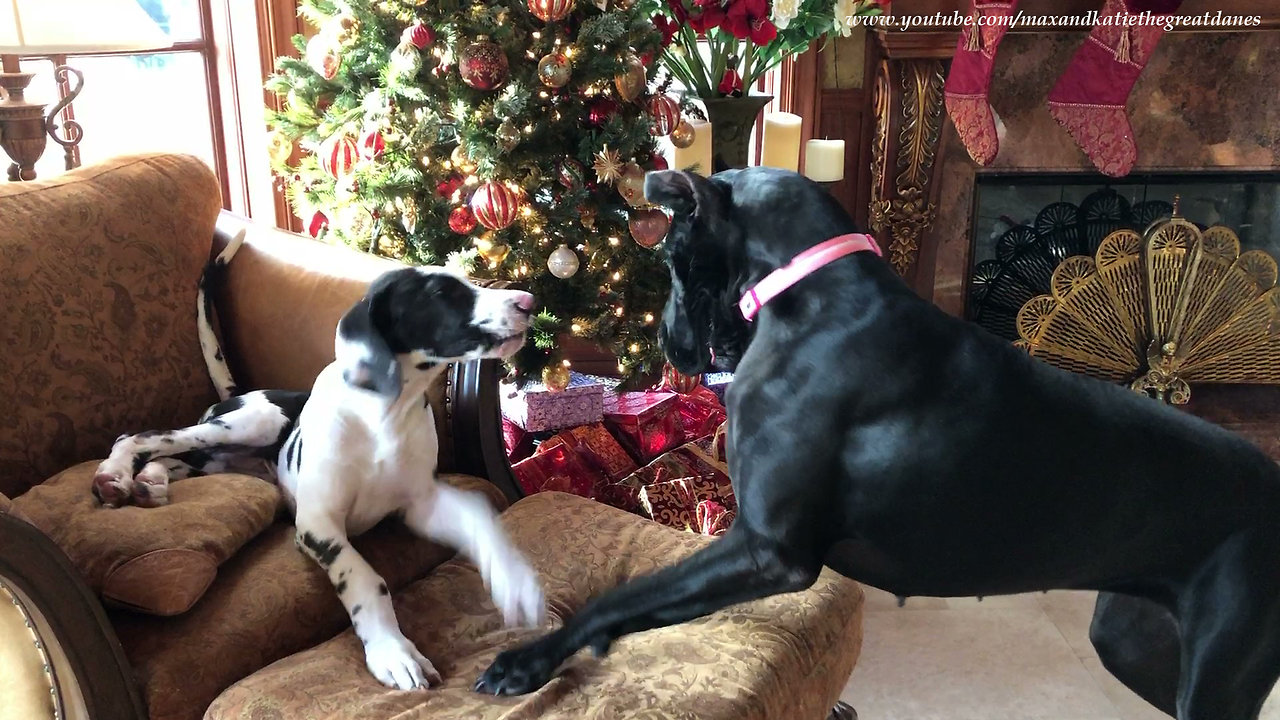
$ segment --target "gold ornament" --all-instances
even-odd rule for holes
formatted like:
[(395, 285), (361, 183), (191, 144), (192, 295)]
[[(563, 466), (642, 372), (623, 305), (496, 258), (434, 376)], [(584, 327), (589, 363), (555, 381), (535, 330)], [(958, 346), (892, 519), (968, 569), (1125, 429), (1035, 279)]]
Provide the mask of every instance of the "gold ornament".
[(689, 147), (695, 142), (696, 134), (694, 127), (686, 120), (682, 118), (679, 123), (671, 132), (669, 137), (673, 145), (678, 148), (684, 149)]
[(593, 166), (599, 182), (612, 183), (616, 181), (622, 176), (623, 166), (618, 152), (609, 148), (607, 144), (596, 155), (596, 159)]
[(574, 276), (580, 267), (580, 260), (577, 254), (563, 242), (548, 256), (547, 266), (552, 275), (560, 279), (564, 279)]
[(268, 137), (268, 154), (272, 165), (279, 166), (285, 165), (291, 157), (293, 149), (293, 144), (283, 133), (277, 130), (270, 133)]
[(491, 236), (487, 235), (479, 238), (475, 239), (474, 243), (480, 255), (488, 261), (491, 267), (496, 267), (502, 263), (510, 252), (511, 248), (508, 244), (495, 242)]
[(634, 162), (630, 162), (626, 166), (616, 185), (618, 192), (631, 207), (638, 207), (646, 203), (644, 192), (645, 171)]
[(583, 227), (588, 230), (594, 230), (596, 215), (596, 210), (584, 206), (579, 208), (580, 218)]
[(344, 45), (353, 41), (360, 27), (359, 21), (351, 14), (345, 12), (331, 19), (322, 31), (331, 35), (337, 43)]
[(380, 254), (384, 256), (399, 259), (404, 257), (406, 253), (406, 245), (402, 239), (393, 235), (385, 233), (379, 236), (377, 243), (377, 248)]
[(465, 174), (470, 174), (475, 172), (477, 165), (467, 154), (463, 146), (460, 143), (451, 153), (450, 159), (455, 169)]
[(566, 85), (570, 80), (572, 71), (572, 62), (566, 54), (557, 51), (548, 54), (540, 59), (537, 69), (538, 79), (544, 86), (552, 88), (560, 88)]
[(639, 57), (629, 52), (627, 56), (623, 61), (624, 65), (624, 71), (615, 77), (615, 85), (619, 95), (624, 101), (631, 102), (640, 96), (646, 88), (647, 82), (645, 69)]
[(542, 382), (549, 392), (556, 393), (560, 392), (566, 389), (570, 382), (570, 372), (567, 367), (560, 363), (555, 363), (544, 368), (542, 372)]
[(415, 200), (411, 197), (397, 197), (394, 202), (396, 209), (400, 212), (401, 223), (405, 231), (411, 235), (415, 232), (418, 219), (418, 213)]
[(520, 131), (510, 119), (506, 119), (500, 124), (495, 133), (495, 136), (501, 149), (508, 152), (514, 149), (520, 142), (522, 138)]

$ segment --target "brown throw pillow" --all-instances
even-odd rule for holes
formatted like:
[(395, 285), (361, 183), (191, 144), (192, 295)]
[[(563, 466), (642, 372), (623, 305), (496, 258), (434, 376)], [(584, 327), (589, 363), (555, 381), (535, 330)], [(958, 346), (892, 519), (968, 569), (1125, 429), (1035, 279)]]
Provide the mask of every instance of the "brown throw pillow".
[(91, 461), (68, 469), (14, 499), (10, 511), (48, 535), (71, 559), (91, 587), (106, 602), (144, 613), (166, 616), (184, 613), (202, 596), (215, 577), (218, 566), (272, 523), (280, 503), (279, 491), (274, 485), (253, 476), (221, 474), (176, 481), (169, 487), (170, 504), (156, 508), (124, 507), (116, 509), (103, 508), (91, 493), (92, 476), (99, 462)]

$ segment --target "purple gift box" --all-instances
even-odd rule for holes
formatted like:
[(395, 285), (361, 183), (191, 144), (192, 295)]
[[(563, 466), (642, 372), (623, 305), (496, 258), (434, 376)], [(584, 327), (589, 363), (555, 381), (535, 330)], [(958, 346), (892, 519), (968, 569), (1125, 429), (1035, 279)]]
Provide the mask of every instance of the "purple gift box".
[(604, 385), (594, 378), (571, 371), (569, 385), (562, 391), (554, 393), (549, 391), (540, 383), (532, 383), (523, 390), (516, 390), (514, 386), (503, 385), (502, 411), (504, 416), (526, 431), (535, 432), (573, 427), (601, 422), (603, 417)]
[(703, 384), (717, 396), (722, 404), (725, 402), (725, 395), (733, 379), (733, 374), (726, 372), (706, 373), (703, 378)]

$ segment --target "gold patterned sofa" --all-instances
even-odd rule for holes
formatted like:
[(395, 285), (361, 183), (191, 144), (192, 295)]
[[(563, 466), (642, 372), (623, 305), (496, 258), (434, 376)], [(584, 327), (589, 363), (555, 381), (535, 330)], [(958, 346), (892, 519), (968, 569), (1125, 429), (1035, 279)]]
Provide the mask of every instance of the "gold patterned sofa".
[[(856, 584), (827, 571), (809, 591), (741, 605), (683, 625), (626, 637), (604, 660), (580, 655), (545, 689), (520, 698), (491, 698), (471, 692), (473, 680), (498, 651), (535, 632), (504, 629), (475, 569), (447, 550), (385, 523), (355, 542), (391, 587), (402, 626), (447, 679), (442, 687), (423, 692), (396, 692), (379, 685), (364, 669), (359, 644), (325, 576), (295, 548), (289, 518), (280, 516), (221, 565), (201, 598), (186, 611), (161, 617), (103, 605), (62, 550), (20, 515), (24, 494), (71, 465), (103, 457), (121, 431), (187, 425), (216, 397), (201, 359), (194, 321), (195, 283), (207, 258), (246, 222), (221, 211), (217, 180), (201, 162), (188, 156), (150, 155), (123, 158), (43, 182), (0, 184), (0, 699), (0, 719), (78, 718), (163, 720), (301, 718), (729, 718), (820, 720), (834, 705), (860, 653), (862, 593)], [(653, 570), (709, 541), (577, 497), (550, 493), (520, 499), (501, 450), (495, 363), (458, 364), (430, 394), (441, 440), (441, 468), (448, 482), (488, 493), (517, 544), (525, 550), (545, 581), (554, 622), (625, 578)], [(389, 262), (272, 230), (252, 227), (215, 300), (229, 361), (243, 386), (305, 389), (331, 357), (336, 319)], [(120, 538), (90, 529), (79, 544), (111, 544)]]

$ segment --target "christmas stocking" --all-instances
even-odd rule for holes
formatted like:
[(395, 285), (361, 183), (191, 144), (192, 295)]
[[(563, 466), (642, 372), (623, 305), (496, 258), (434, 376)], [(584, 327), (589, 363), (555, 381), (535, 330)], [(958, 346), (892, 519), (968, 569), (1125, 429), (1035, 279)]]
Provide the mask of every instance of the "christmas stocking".
[[(1048, 96), (1049, 111), (1102, 173), (1115, 177), (1126, 176), (1136, 162), (1137, 152), (1126, 110), (1126, 102), (1132, 88), (1165, 31), (1159, 17), (1174, 12), (1182, 0), (1106, 0), (1097, 23)], [(1124, 13), (1156, 12), (1142, 23), (1130, 25), (1122, 21)]]
[(962, 31), (945, 85), (945, 102), (947, 110), (965, 147), (976, 162), (985, 166), (993, 161), (998, 151), (996, 117), (987, 100), (996, 49), (1007, 30), (1018, 0), (972, 0), (971, 21)]

